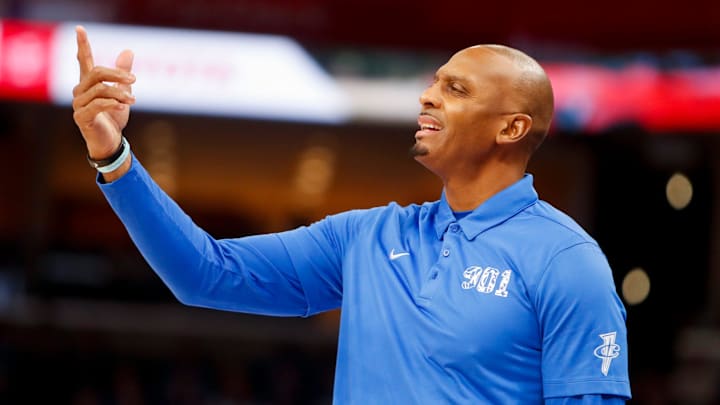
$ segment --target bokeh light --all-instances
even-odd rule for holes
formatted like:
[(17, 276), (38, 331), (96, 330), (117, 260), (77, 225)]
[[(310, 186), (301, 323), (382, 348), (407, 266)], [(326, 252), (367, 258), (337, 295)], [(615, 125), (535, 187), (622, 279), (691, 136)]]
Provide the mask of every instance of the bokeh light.
[(693, 194), (693, 187), (691, 182), (688, 177), (681, 173), (675, 173), (669, 179), (666, 186), (666, 196), (669, 203), (674, 209), (679, 210), (685, 209), (690, 202), (691, 202)]
[(625, 302), (631, 305), (638, 305), (647, 299), (650, 291), (650, 280), (646, 271), (641, 268), (634, 268), (625, 275), (622, 284), (622, 292)]

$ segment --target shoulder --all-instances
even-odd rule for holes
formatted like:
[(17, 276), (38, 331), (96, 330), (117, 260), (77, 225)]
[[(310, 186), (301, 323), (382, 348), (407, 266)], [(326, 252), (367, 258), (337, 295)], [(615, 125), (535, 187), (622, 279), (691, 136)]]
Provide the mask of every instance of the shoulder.
[(354, 209), (326, 216), (322, 221), (334, 227), (353, 228), (357, 230), (363, 230), (369, 227), (373, 228), (414, 223), (431, 217), (437, 209), (438, 201), (433, 202), (427, 202), (420, 204), (414, 204), (402, 205), (396, 202), (391, 202), (386, 205), (369, 208), (358, 209)]
[[(571, 269), (579, 274), (583, 274), (586, 268), (599, 266), (606, 269), (608, 265), (605, 256), (595, 239), (580, 225), (573, 218), (544, 201), (539, 200), (508, 220), (503, 229), (505, 245), (508, 252), (513, 252), (512, 256), (518, 270), (530, 290), (534, 291), (540, 283), (548, 274), (548, 270), (561, 264), (568, 264), (568, 260), (573, 261)], [(569, 257), (573, 259), (564, 260)]]
[(542, 200), (538, 200), (514, 218), (525, 230), (539, 237), (537, 242), (545, 245), (552, 246), (556, 249), (561, 250), (579, 244), (586, 243), (597, 246), (595, 239), (580, 225), (572, 218), (572, 217), (548, 203)]
[(587, 295), (591, 292), (602, 294), (614, 291), (614, 284), (611, 269), (604, 253), (599, 245), (593, 237), (571, 217), (544, 201), (539, 202), (525, 213), (530, 220), (538, 222), (538, 229), (544, 229), (543, 237), (539, 242), (545, 249), (542, 266), (537, 267), (539, 271), (535, 280), (536, 286), (545, 285), (544, 289), (552, 285), (561, 286), (564, 291), (573, 290)]

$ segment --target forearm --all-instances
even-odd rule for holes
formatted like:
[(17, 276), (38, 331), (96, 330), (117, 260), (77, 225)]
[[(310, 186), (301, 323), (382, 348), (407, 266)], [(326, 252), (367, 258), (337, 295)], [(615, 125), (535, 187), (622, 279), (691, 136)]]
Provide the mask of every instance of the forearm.
[(139, 162), (132, 157), (132, 168), (113, 183), (99, 185), (113, 209), (125, 226), (131, 238), (149, 264), (180, 301), (186, 304), (238, 311), (276, 315), (304, 315), (307, 309), (303, 293), (283, 245), (275, 235), (268, 235), (238, 239), (217, 241), (196, 225), (188, 215), (154, 183)]

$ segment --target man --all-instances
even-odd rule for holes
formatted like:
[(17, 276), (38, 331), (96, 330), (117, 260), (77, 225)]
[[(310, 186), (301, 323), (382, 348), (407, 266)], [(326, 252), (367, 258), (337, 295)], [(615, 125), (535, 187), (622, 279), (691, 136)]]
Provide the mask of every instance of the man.
[(338, 307), (342, 308), (334, 394), (335, 404), (447, 404), (454, 403), (521, 404), (623, 403), (630, 395), (627, 365), (625, 310), (615, 291), (611, 270), (598, 244), (571, 219), (537, 198), (526, 164), (547, 133), (554, 108), (551, 85), (542, 68), (526, 54), (504, 46), (488, 45), (462, 49), (437, 71), (433, 82), (423, 94), (413, 152), (415, 159), (441, 178), (445, 186), (440, 201), (404, 207), (394, 204), (367, 210), (348, 211), (292, 231), (217, 241), (196, 226), (154, 182), (133, 155), (121, 133), (134, 100), (130, 92), (132, 52), (121, 52), (114, 68), (94, 67), (86, 31), (77, 27), (80, 82), (74, 91), (74, 117), (88, 146), (88, 158), (100, 172), (99, 185), (149, 264), (183, 304), (278, 316), (306, 316)]

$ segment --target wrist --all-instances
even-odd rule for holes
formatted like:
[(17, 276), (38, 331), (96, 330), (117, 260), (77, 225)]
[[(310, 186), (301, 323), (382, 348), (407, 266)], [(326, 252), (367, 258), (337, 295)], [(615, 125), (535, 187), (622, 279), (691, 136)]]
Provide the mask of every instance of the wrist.
[(90, 154), (87, 155), (87, 160), (91, 167), (102, 173), (108, 173), (116, 170), (122, 166), (122, 165), (127, 159), (130, 154), (130, 145), (126, 138), (122, 135), (120, 144), (111, 155), (103, 159), (95, 159), (90, 156)]
[(99, 173), (101, 177), (103, 182), (108, 183), (113, 182), (119, 179), (125, 175), (130, 169), (132, 164), (132, 158), (128, 157), (121, 165), (117, 170), (107, 173)]

